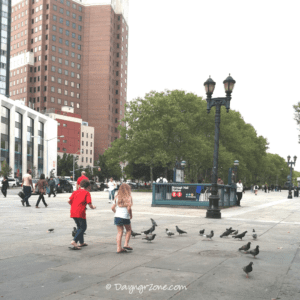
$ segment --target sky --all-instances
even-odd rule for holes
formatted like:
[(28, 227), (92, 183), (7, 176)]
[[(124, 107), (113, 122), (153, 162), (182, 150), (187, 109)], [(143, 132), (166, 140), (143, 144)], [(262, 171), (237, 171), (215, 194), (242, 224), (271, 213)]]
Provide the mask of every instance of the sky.
[(205, 98), (204, 83), (210, 76), (217, 83), (213, 97), (225, 97), (223, 82), (229, 74), (237, 81), (232, 94), (231, 109), (240, 112), (246, 123), (250, 123), (256, 129), (257, 134), (267, 138), (269, 145), (268, 152), (278, 154), (284, 158), (295, 155), (299, 157), (298, 168), (296, 162), (296, 170), (300, 170), (300, 158), (298, 138), (300, 132), (294, 118), (293, 105), (300, 102), (300, 93), (298, 94), (300, 82), (300, 43), (299, 38), (300, 20), (299, 16), (300, 1), (288, 0), (254, 0), (250, 1), (232, 0), (184, 0), (129, 0), (128, 78), (128, 102), (137, 97), (142, 97), (151, 90), (162, 91), (166, 89), (178, 89), (194, 93)]

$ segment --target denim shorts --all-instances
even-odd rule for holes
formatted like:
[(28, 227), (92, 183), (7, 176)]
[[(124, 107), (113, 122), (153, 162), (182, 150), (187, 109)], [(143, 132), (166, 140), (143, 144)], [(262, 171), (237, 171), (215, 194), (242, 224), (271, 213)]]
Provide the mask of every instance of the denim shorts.
[(130, 219), (127, 219), (116, 217), (114, 219), (114, 225), (121, 226), (125, 225), (129, 225), (131, 224)]

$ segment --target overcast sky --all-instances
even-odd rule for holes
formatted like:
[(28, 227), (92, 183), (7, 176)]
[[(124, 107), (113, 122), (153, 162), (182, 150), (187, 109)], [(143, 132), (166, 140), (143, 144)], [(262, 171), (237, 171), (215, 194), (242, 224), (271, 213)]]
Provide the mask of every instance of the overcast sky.
[(300, 20), (299, 16), (300, 1), (256, 0), (249, 1), (233, 0), (213, 0), (209, 1), (195, 0), (129, 0), (129, 15), (128, 100), (144, 95), (151, 90), (179, 89), (194, 93), (200, 96), (205, 96), (203, 84), (210, 75), (216, 83), (214, 97), (224, 97), (223, 80), (230, 74), (236, 81), (231, 102), (231, 109), (239, 111), (246, 122), (252, 124), (258, 134), (267, 138), (270, 145), (269, 152), (278, 154), (286, 159), (288, 155), (299, 157), (297, 170), (300, 170), (300, 158), (297, 126), (294, 117), (293, 105), (300, 101), (299, 87), (300, 83), (300, 45), (299, 38)]

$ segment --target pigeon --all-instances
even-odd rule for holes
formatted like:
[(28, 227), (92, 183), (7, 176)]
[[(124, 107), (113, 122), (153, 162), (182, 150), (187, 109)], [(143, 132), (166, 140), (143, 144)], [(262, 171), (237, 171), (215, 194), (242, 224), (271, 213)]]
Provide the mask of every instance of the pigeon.
[(166, 234), (170, 237), (173, 235), (175, 234), (167, 229), (169, 228), (166, 228)]
[(238, 230), (237, 230), (233, 232), (232, 235), (237, 235), (238, 234)]
[(235, 238), (242, 240), (242, 238), (246, 235), (247, 231), (246, 231), (242, 233), (237, 235), (232, 236), (232, 238), (234, 238), (237, 239)]
[(230, 231), (226, 231), (221, 235), (220, 236), (221, 239), (223, 236), (227, 236), (227, 238), (230, 233)]
[(254, 229), (253, 228), (253, 232), (252, 236), (255, 241), (257, 238), (257, 234), (256, 234)]
[(150, 218), (153, 226), (158, 226), (156, 222), (151, 218)]
[(135, 239), (135, 236), (140, 235), (142, 234), (138, 233), (137, 233), (133, 231), (131, 231), (131, 237), (132, 235)]
[(54, 232), (54, 229), (48, 229), (48, 231), (49, 233)]
[(214, 235), (214, 233), (212, 230), (211, 233), (207, 235), (202, 234), (204, 235), (203, 236), (211, 240)]
[(257, 245), (255, 249), (248, 251), (247, 250), (247, 254), (250, 254), (254, 256), (255, 259), (256, 257), (259, 253), (259, 246)]
[(180, 235), (185, 233), (186, 234), (188, 233), (178, 228), (178, 226), (176, 226), (176, 230), (179, 234)]
[(203, 235), (205, 231), (205, 229), (201, 230), (199, 232), (200, 235)]
[(77, 228), (75, 227), (73, 227), (72, 236), (75, 237), (77, 230)]
[(150, 241), (151, 243), (153, 239), (154, 241), (154, 239), (156, 235), (157, 234), (153, 234), (153, 235), (149, 237), (147, 236), (144, 238), (142, 239), (147, 240), (148, 243)]
[(248, 274), (254, 269), (252, 268), (253, 262), (250, 262), (248, 266), (247, 264), (247, 266), (243, 267), (243, 271), (247, 274), (246, 277), (249, 278)]
[(251, 242), (248, 242), (248, 243), (240, 248), (239, 247), (239, 251), (243, 251), (247, 252), (250, 248), (251, 244)]
[(155, 226), (153, 225), (150, 229), (142, 232), (140, 232), (146, 234), (144, 235), (153, 234), (151, 233), (155, 230)]

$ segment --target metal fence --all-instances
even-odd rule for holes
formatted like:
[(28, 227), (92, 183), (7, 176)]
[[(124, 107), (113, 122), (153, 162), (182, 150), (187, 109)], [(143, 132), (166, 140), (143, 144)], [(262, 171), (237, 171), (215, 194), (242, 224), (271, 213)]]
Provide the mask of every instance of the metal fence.
[[(152, 206), (166, 205), (179, 206), (209, 206), (209, 197), (211, 193), (211, 188), (212, 184), (194, 184), (172, 183), (153, 183), (152, 198)], [(227, 207), (236, 205), (236, 189), (235, 185), (218, 185), (218, 192), (220, 197), (219, 204), (220, 207)]]

